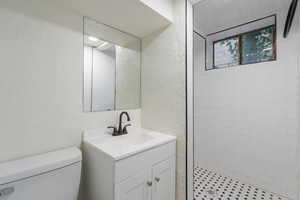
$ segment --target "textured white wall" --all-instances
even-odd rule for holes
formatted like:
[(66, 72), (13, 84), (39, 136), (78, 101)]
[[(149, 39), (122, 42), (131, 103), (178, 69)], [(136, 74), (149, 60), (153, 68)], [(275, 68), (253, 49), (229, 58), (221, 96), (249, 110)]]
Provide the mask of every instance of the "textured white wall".
[(185, 159), (186, 155), (185, 148), (186, 143), (185, 130), (185, 0), (173, 0), (173, 6), (174, 20), (174, 24), (166, 28), (147, 37), (142, 40), (143, 45), (142, 50), (142, 127), (157, 130), (169, 134), (174, 135), (178, 137), (177, 156), (177, 199), (181, 200), (185, 199)]
[[(286, 196), (296, 199), (298, 186), (297, 172), (298, 168), (297, 163), (297, 140), (298, 136), (297, 127), (298, 120), (297, 116), (298, 96), (298, 78), (297, 74), (299, 49), (298, 50), (299, 32), (298, 20), (295, 21), (294, 27), (288, 39), (282, 37), (284, 22), (289, 2), (268, 1), (274, 6), (279, 8), (272, 11), (267, 6), (265, 12), (259, 3), (255, 4), (258, 12), (254, 15), (244, 9), (240, 10), (241, 14), (238, 18), (236, 12), (230, 12), (220, 20), (212, 19), (212, 23), (218, 20), (218, 23), (204, 26), (205, 32), (219, 30), (225, 27), (240, 23), (249, 19), (262, 17), (273, 12), (277, 12), (277, 50), (278, 56), (277, 61), (273, 62), (262, 63), (209, 71), (204, 71), (204, 65), (196, 65), (195, 75), (198, 79), (195, 83), (195, 99), (195, 136), (197, 148), (195, 152), (198, 165), (221, 172)], [(215, 13), (223, 6), (215, 4), (211, 7), (205, 6), (206, 12), (198, 15), (200, 20), (207, 17), (206, 13)], [(230, 4), (225, 6), (230, 9)], [(266, 0), (261, 3), (266, 4)], [(200, 50), (197, 55), (201, 54)]]
[[(104, 127), (115, 123), (117, 116), (117, 112), (83, 113), (82, 103), (83, 95), (83, 17), (36, 0), (21, 1), (17, 0), (1, 0), (0, 5), (0, 21), (1, 25), (0, 38), (0, 67), (0, 90), (1, 94), (0, 103), (0, 137), (0, 162), (49, 151), (75, 145), (79, 146), (81, 142), (81, 134), (84, 129), (88, 129)], [(139, 122), (139, 109), (130, 114), (133, 119)]]

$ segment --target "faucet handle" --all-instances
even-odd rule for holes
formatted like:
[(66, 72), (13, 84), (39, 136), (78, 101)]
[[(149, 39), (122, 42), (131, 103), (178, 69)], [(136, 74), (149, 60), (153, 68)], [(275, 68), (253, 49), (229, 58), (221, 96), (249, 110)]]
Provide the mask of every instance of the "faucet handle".
[(128, 124), (123, 127), (123, 132), (122, 130), (123, 134), (128, 134), (127, 127), (132, 126), (131, 124)]
[(116, 136), (118, 132), (116, 127), (112, 126), (108, 126), (107, 128), (109, 129), (113, 129), (113, 131), (112, 135), (115, 136)]

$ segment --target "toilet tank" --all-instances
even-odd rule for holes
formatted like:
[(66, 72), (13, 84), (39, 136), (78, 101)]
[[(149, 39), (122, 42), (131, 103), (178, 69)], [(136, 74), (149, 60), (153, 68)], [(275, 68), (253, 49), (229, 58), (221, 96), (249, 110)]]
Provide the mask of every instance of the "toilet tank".
[(18, 160), (0, 163), (0, 200), (76, 200), (78, 195), (80, 180), (82, 155), (80, 150), (76, 148), (70, 148), (62, 150), (26, 158)]

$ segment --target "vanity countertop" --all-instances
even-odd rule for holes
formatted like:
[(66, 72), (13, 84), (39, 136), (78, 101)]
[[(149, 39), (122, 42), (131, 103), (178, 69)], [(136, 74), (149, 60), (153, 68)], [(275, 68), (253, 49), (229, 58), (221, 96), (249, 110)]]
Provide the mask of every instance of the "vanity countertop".
[(176, 141), (176, 137), (174, 136), (168, 135), (158, 132), (150, 130), (139, 128), (134, 128), (130, 127), (128, 130), (129, 134), (118, 136), (113, 136), (109, 133), (107, 129), (103, 129), (89, 130), (85, 131), (84, 134), (83, 141), (84, 145), (90, 145), (102, 151), (111, 157), (115, 160), (120, 160), (130, 156), (147, 150), (164, 144)]

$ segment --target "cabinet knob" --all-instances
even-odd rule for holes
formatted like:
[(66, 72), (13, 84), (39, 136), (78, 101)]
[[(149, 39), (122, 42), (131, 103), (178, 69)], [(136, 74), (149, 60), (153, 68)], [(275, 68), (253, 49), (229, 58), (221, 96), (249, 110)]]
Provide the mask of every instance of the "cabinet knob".
[(159, 177), (155, 177), (155, 181), (158, 182), (160, 181), (160, 178)]
[(147, 181), (147, 184), (150, 188), (152, 186), (152, 182), (151, 181)]

